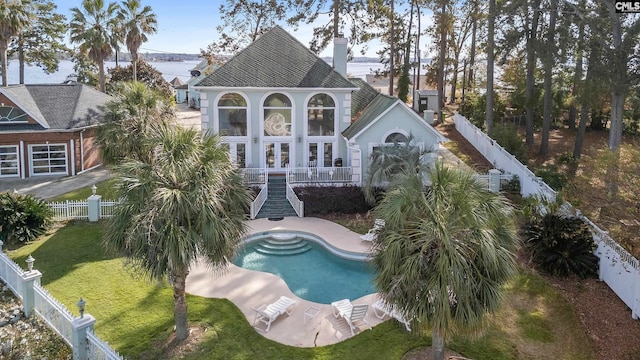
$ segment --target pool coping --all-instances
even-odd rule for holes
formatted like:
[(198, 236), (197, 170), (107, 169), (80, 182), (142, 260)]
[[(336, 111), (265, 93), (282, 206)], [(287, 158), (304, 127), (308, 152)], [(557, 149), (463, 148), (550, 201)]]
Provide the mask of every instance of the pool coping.
[[(249, 323), (253, 323), (255, 313), (252, 308), (271, 303), (283, 295), (291, 298), (297, 301), (294, 312), (291, 316), (283, 315), (273, 322), (268, 334), (261, 330), (255, 331), (272, 340), (287, 345), (301, 347), (323, 346), (337, 343), (353, 336), (344, 320), (334, 318), (330, 305), (317, 303), (300, 298), (293, 294), (284, 281), (275, 275), (241, 268), (232, 264), (223, 272), (216, 272), (199, 262), (193, 265), (187, 278), (186, 291), (191, 294), (205, 297), (229, 299), (242, 311)], [(271, 221), (267, 219), (248, 220), (249, 229), (245, 238), (265, 232), (304, 232), (322, 240), (331, 249), (343, 254), (371, 254), (371, 244), (361, 240), (360, 235), (340, 225), (327, 220), (310, 217), (305, 218), (287, 217), (279, 221)], [(372, 327), (384, 321), (375, 316), (371, 306), (377, 299), (377, 294), (370, 294), (357, 299), (352, 299), (353, 303), (370, 305), (366, 319)], [(314, 321), (305, 323), (304, 313), (311, 308), (316, 308), (320, 310)], [(257, 325), (259, 329), (264, 329), (264, 326)], [(359, 331), (365, 331), (366, 327), (362, 327)]]

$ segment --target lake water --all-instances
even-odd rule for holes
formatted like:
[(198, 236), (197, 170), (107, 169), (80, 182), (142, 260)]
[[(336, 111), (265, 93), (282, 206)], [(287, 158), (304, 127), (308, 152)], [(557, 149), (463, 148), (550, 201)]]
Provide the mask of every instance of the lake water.
[[(73, 62), (66, 60), (60, 62), (58, 71), (52, 74), (46, 74), (41, 68), (33, 66), (25, 66), (25, 82), (28, 84), (59, 83), (64, 82), (68, 75), (74, 73), (73, 66)], [(161, 72), (166, 80), (170, 81), (176, 77), (186, 82), (190, 77), (189, 70), (196, 66), (200, 61), (169, 62), (149, 62), (149, 64)], [(347, 71), (350, 76), (363, 78), (374, 71), (383, 69), (383, 65), (379, 63), (348, 63), (347, 67)], [(17, 60), (9, 61), (8, 74), (8, 78), (9, 84), (17, 84), (19, 81), (19, 68)], [(105, 62), (105, 69), (111, 68), (115, 67), (115, 62)], [(119, 65), (128, 65), (128, 62), (119, 62)]]

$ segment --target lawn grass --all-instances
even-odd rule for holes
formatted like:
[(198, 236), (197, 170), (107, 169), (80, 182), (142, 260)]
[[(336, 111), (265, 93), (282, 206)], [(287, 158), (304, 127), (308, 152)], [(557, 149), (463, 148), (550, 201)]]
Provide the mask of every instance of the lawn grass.
[[(97, 189), (96, 194), (101, 196), (103, 200), (113, 200), (117, 199), (115, 187), (116, 179), (111, 179), (96, 184)], [(91, 186), (87, 186), (61, 195), (50, 200), (53, 201), (81, 200), (86, 200), (92, 193)]]
[[(173, 299), (170, 287), (133, 276), (123, 265), (123, 260), (106, 256), (101, 248), (102, 223), (90, 223), (77, 221), (69, 223), (48, 236), (9, 253), (11, 257), (21, 265), (30, 253), (36, 260), (34, 267), (43, 273), (42, 284), (57, 298), (77, 315), (76, 303), (80, 297), (87, 301), (86, 312), (97, 318), (95, 332), (127, 358), (155, 359), (162, 358), (161, 349), (173, 327)], [(446, 344), (454, 351), (475, 359), (543, 359), (552, 357), (534, 356), (553, 351), (556, 359), (592, 359), (590, 346), (570, 305), (541, 277), (524, 270), (508, 287), (508, 296), (503, 310), (491, 319), (489, 329), (481, 338), (458, 338)], [(352, 338), (334, 345), (314, 348), (298, 348), (283, 345), (264, 338), (253, 329), (238, 308), (227, 299), (212, 299), (188, 295), (189, 321), (208, 328), (200, 347), (186, 358), (189, 359), (398, 359), (411, 350), (429, 345), (430, 341), (428, 334), (406, 333), (395, 321), (388, 321)], [(536, 316), (535, 326), (520, 321), (527, 316)]]

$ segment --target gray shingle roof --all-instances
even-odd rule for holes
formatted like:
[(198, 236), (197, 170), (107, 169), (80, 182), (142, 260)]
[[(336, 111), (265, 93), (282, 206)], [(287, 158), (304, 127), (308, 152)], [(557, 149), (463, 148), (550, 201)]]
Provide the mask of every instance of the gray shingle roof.
[(352, 93), (351, 104), (351, 115), (352, 119), (356, 118), (358, 114), (368, 106), (379, 93), (365, 81), (360, 78), (350, 78), (349, 80), (357, 87), (360, 89)]
[[(96, 125), (102, 120), (104, 104), (112, 97), (88, 86), (76, 83), (65, 84), (19, 85), (6, 87), (0, 89), (21, 108), (35, 117), (37, 121), (46, 125), (51, 129), (57, 129), (64, 130)], [(5, 130), (17, 130), (18, 128), (12, 125), (3, 125), (0, 129)]]
[(378, 93), (368, 105), (364, 109), (352, 124), (346, 129), (342, 133), (345, 138), (350, 139), (359, 132), (381, 115), (385, 111), (400, 100), (397, 98)]
[(263, 35), (201, 81), (195, 86), (230, 87), (273, 87), (296, 88), (354, 88), (353, 84), (331, 67), (328, 63), (317, 56), (296, 39), (280, 27), (276, 26)]

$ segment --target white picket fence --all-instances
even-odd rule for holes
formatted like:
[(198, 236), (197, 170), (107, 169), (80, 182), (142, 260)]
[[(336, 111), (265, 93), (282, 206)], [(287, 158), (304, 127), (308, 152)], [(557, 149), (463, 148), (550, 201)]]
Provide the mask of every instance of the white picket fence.
[(41, 274), (38, 270), (25, 271), (2, 251), (2, 242), (0, 242), (0, 278), (22, 302), (25, 315), (36, 314), (53, 330), (62, 337), (65, 342), (70, 345), (73, 351), (74, 360), (92, 360), (96, 359), (111, 360), (124, 360), (124, 358), (120, 355), (105, 342), (97, 337), (93, 332), (94, 318), (87, 314), (82, 317), (74, 317), (67, 307), (61, 303), (40, 285)]
[(530, 196), (535, 195), (545, 198), (550, 201), (555, 201), (556, 197), (556, 192), (540, 178), (535, 175), (534, 173), (496, 142), (461, 115), (456, 112), (454, 119), (456, 130), (462, 135), (489, 161), (493, 163), (494, 167), (506, 173), (518, 176), (521, 187), (521, 194), (524, 196)]
[[(570, 204), (565, 202), (560, 211), (566, 215), (578, 216), (590, 225), (597, 247), (595, 254), (599, 259), (599, 278), (607, 284), (631, 310), (633, 319), (637, 319), (640, 315), (640, 265), (638, 259), (634, 257), (604, 231)], [(463, 115), (455, 114), (454, 119), (457, 130), (480, 152), (499, 169), (518, 176), (521, 183), (521, 195), (526, 196), (536, 195), (555, 202), (556, 192), (543, 181), (534, 175), (530, 170), (483, 132), (472, 124)]]
[[(77, 201), (67, 200), (68, 201), (56, 202), (50, 202), (47, 204), (54, 214), (52, 219), (55, 221), (62, 221), (75, 219), (80, 220), (88, 220), (89, 214), (88, 210), (89, 206), (88, 201), (84, 200)], [(113, 216), (118, 201), (112, 200), (101, 200), (100, 205), (100, 218), (107, 218)]]

